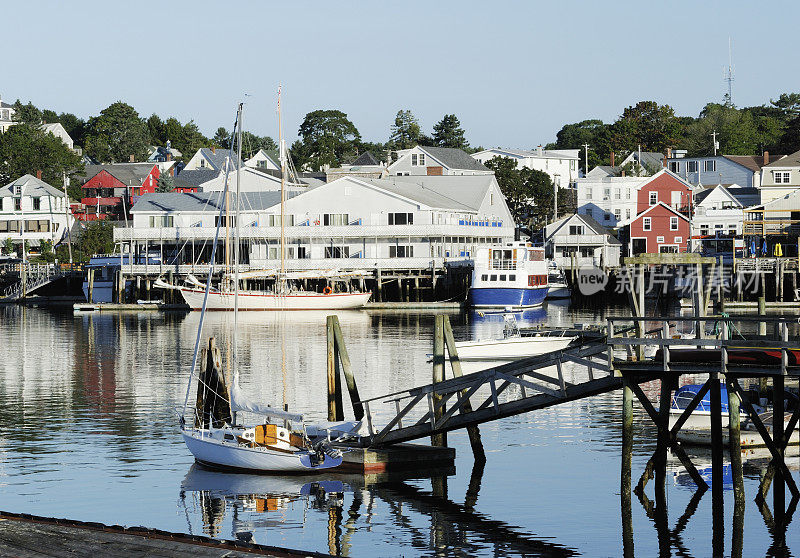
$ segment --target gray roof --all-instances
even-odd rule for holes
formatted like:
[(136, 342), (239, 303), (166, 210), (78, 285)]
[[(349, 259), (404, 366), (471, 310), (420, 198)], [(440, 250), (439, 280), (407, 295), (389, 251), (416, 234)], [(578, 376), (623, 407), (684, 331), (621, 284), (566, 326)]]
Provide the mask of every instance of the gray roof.
[(462, 150), (454, 148), (447, 148), (420, 146), (421, 149), (450, 169), (455, 169), (481, 171), (491, 172), (491, 170)]
[(203, 184), (218, 177), (222, 171), (209, 168), (200, 168), (202, 169), (188, 170), (182, 170), (174, 179), (174, 183), (175, 187), (192, 188), (198, 187)]
[(86, 165), (85, 170), (85, 178), (84, 182), (88, 181), (100, 172), (104, 170), (116, 178), (124, 184), (131, 185), (140, 186), (156, 164), (148, 161), (148, 163), (124, 163), (93, 165)]
[(371, 166), (380, 165), (380, 163), (370, 151), (366, 151), (357, 157), (351, 164), (351, 166)]
[(378, 179), (358, 177), (359, 180), (372, 184), (385, 190), (413, 200), (425, 205), (436, 208), (466, 211), (478, 211), (495, 176), (491, 175), (439, 176), (392, 176), (382, 179)]
[(765, 166), (778, 168), (787, 167), (796, 167), (800, 166), (800, 150), (791, 154), (781, 158)]
[[(151, 193), (143, 195), (131, 209), (131, 213), (140, 212), (219, 212), (220, 207), (224, 207), (224, 199), (220, 191), (214, 192), (186, 193)], [(240, 209), (245, 211), (252, 210), (265, 210), (280, 203), (280, 191), (268, 191), (266, 192), (245, 192), (241, 193), (242, 201)], [(236, 193), (230, 193), (230, 200), (231, 206), (235, 206), (236, 200)]]
[(581, 220), (594, 234), (601, 235), (608, 235), (610, 244), (622, 244), (612, 233), (611, 229), (602, 225), (591, 216), (583, 214), (574, 214), (566, 217), (557, 222), (548, 226), (557, 225), (549, 235), (549, 237), (554, 235), (565, 225), (574, 218)]
[(22, 185), (24, 195), (29, 196), (48, 196), (63, 197), (64, 192), (50, 185), (30, 174), (26, 174), (15, 180), (4, 187), (0, 188), (0, 197), (8, 197), (14, 195), (13, 190), (15, 186)]
[(498, 153), (498, 156), (505, 156), (510, 155), (514, 157), (525, 158), (552, 158), (569, 159), (576, 158), (575, 152), (580, 150), (570, 150), (572, 149), (562, 150), (552, 150), (542, 149), (540, 153), (539, 150), (527, 150), (511, 148), (498, 148), (500, 147), (487, 149), (480, 153), (489, 151)]
[[(649, 166), (653, 167), (659, 171), (663, 166), (663, 162), (664, 156), (662, 153), (654, 152), (644, 152), (644, 150), (641, 154), (641, 161), (638, 162), (645, 167)], [(634, 150), (633, 154), (634, 160), (638, 161), (639, 157), (639, 152)]]
[(619, 167), (613, 166), (598, 165), (591, 170), (586, 176), (588, 178), (599, 178), (609, 176), (618, 176), (620, 173)]
[[(199, 151), (215, 170), (224, 170), (225, 166), (225, 161), (229, 154), (230, 153), (228, 149), (219, 149), (213, 150), (210, 148), (200, 148)], [(231, 159), (232, 163), (232, 168), (236, 168), (236, 163), (238, 159), (237, 155), (234, 153)]]
[(734, 187), (730, 184), (723, 184), (707, 188), (695, 194), (694, 199), (695, 203), (700, 203), (718, 187), (722, 186), (729, 194), (745, 207), (751, 206), (760, 202), (760, 189), (752, 187)]
[(9, 104), (3, 101), (0, 101), (0, 108), (13, 108), (13, 104)]

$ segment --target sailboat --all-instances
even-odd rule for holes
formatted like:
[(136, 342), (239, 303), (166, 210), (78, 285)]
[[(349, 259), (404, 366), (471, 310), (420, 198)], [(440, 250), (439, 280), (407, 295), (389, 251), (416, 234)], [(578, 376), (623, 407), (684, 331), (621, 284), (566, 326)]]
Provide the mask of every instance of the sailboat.
[[(286, 249), (285, 224), (286, 181), (288, 158), (285, 141), (282, 134), (280, 88), (278, 94), (278, 118), (281, 170), (280, 235), (280, 273), (266, 272), (249, 272), (249, 276), (275, 276), (274, 288), (270, 291), (244, 291), (239, 293), (239, 310), (340, 310), (361, 308), (369, 301), (372, 292), (335, 292), (329, 285), (321, 292), (290, 289), (288, 281), (293, 278), (304, 278), (313, 276), (308, 272), (287, 274), (285, 258)], [(187, 285), (172, 285), (160, 280), (155, 283), (156, 287), (180, 291), (186, 303), (193, 310), (200, 310), (204, 305), (209, 310), (233, 310), (234, 298), (230, 281), (223, 281), (218, 288), (207, 291), (197, 279), (190, 277)], [(239, 186), (241, 162), (235, 166), (237, 191), (235, 205), (237, 212), (240, 205)], [(239, 222), (238, 217), (235, 221), (235, 249), (238, 253), (239, 241)], [(316, 276), (341, 277), (355, 274), (342, 274), (332, 270)], [(239, 134), (238, 157), (241, 161), (241, 122), (239, 122)], [(227, 192), (228, 173), (230, 165), (226, 165), (225, 183)], [(235, 262), (238, 277), (238, 257)], [(226, 228), (229, 219), (225, 218)]]
[[(328, 469), (342, 465), (342, 454), (330, 442), (360, 437), (361, 422), (347, 422), (317, 425), (306, 425), (303, 415), (251, 401), (240, 387), (237, 348), (239, 298), (239, 266), (235, 266), (231, 298), (234, 321), (231, 360), (232, 375), (227, 374), (222, 370), (217, 349), (212, 340), (204, 353), (200, 374), (196, 372), (205, 315), (212, 297), (211, 281), (221, 224), (218, 224), (212, 249), (210, 269), (206, 282), (190, 375), (180, 419), (181, 433), (184, 441), (198, 463), (214, 469), (263, 473), (270, 472), (295, 472)], [(189, 419), (187, 412), (192, 383), (196, 375), (197, 379), (196, 405)], [(241, 119), (242, 103), (237, 110), (237, 130), (241, 139)], [(244, 414), (258, 418), (251, 423), (245, 425), (241, 419)], [(238, 235), (234, 248), (235, 258), (238, 262)], [(238, 202), (235, 215), (238, 224)], [(227, 194), (227, 183), (223, 194)]]

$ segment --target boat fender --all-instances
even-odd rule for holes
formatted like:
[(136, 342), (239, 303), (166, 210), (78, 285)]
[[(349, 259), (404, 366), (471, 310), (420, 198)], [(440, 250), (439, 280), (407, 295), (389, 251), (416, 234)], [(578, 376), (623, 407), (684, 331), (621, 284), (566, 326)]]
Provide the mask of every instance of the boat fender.
[(327, 286), (323, 289), (323, 294), (327, 295), (331, 294), (332, 290), (331, 287)]

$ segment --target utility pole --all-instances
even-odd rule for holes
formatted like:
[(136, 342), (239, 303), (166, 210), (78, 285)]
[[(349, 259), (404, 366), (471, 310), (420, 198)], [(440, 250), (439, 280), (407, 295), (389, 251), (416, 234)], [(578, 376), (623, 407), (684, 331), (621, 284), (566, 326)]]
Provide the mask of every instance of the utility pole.
[(716, 139), (716, 135), (717, 135), (715, 131), (713, 131), (711, 135), (712, 135), (713, 153), (716, 158), (717, 155), (718, 143)]
[(557, 221), (558, 211), (558, 191), (559, 187), (560, 175), (558, 174), (553, 174), (554, 196), (554, 218), (553, 222)]
[(588, 149), (589, 147), (588, 142), (587, 144), (583, 144), (583, 146), (585, 150), (585, 171), (584, 176), (585, 178), (588, 174), (589, 170), (588, 155)]

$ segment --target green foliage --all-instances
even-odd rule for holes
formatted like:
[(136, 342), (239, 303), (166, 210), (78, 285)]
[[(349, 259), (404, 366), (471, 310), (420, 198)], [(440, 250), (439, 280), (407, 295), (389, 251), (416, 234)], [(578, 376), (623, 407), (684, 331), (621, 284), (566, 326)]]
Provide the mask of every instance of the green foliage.
[(614, 124), (611, 129), (611, 146), (614, 151), (629, 153), (641, 147), (642, 151), (659, 152), (664, 152), (667, 147), (675, 146), (679, 132), (679, 125), (672, 108), (668, 105), (660, 105), (653, 101), (641, 101), (635, 105), (628, 107), (624, 110), (622, 115)]
[(445, 116), (433, 127), (433, 141), (434, 145), (440, 147), (464, 149), (465, 150), (469, 148), (469, 144), (464, 136), (465, 132), (461, 127), (460, 122), (454, 113)]
[(511, 158), (497, 156), (484, 163), (487, 167), (495, 171), (495, 176), (516, 223), (525, 223), (535, 228), (547, 222), (547, 217), (552, 215), (554, 185), (549, 175), (543, 171), (525, 168), (518, 169), (516, 162)]
[(155, 192), (160, 193), (168, 193), (173, 191), (174, 187), (174, 177), (167, 173), (164, 173), (159, 176), (158, 181)]
[[(265, 150), (265, 151), (278, 149), (278, 145), (271, 137), (267, 136), (260, 137), (248, 131), (242, 131), (242, 156), (243, 160), (247, 160), (256, 154), (261, 149)], [(224, 131), (224, 128), (219, 129)]]
[(6, 238), (3, 244), (5, 254), (9, 254), (14, 251), (14, 246), (13, 242), (11, 238)]
[(407, 149), (416, 146), (419, 142), (421, 131), (418, 121), (413, 115), (410, 110), (400, 110), (397, 114), (394, 123), (391, 128), (391, 134), (389, 140), (389, 144), (392, 149)]
[(557, 149), (580, 149), (580, 166), (586, 173), (583, 144), (589, 144), (589, 170), (595, 166), (605, 164), (610, 155), (610, 144), (609, 139), (610, 133), (609, 126), (603, 123), (602, 120), (590, 119), (577, 123), (564, 125), (557, 135), (557, 140), (554, 144), (548, 145), (548, 148)]
[(41, 125), (43, 120), (42, 112), (29, 101), (27, 104), (23, 105), (19, 99), (14, 104), (14, 114), (13, 119), (17, 122), (27, 124), (33, 127)]
[(212, 140), (213, 144), (224, 149), (230, 149), (230, 133), (223, 127), (219, 127), (216, 132)]
[(70, 113), (61, 113), (58, 117), (58, 122), (60, 122), (75, 144), (80, 146), (84, 145), (85, 136), (87, 132), (87, 125), (84, 120)]
[(135, 161), (142, 161), (147, 159), (150, 135), (147, 125), (140, 117), (133, 107), (119, 100), (100, 112), (99, 116), (90, 119), (88, 124), (89, 130), (85, 142), (85, 148), (88, 153), (98, 160), (104, 162), (128, 162), (132, 154)]
[(800, 116), (800, 93), (782, 93), (779, 97), (777, 101), (771, 99), (770, 102), (773, 106), (781, 112), (784, 119), (788, 121)]
[(306, 168), (317, 171), (328, 165), (332, 167), (337, 167), (344, 161), (356, 154), (361, 137), (353, 123), (348, 119), (346, 114), (338, 110), (317, 110), (307, 114), (299, 129), (300, 140), (296, 141), (292, 146), (292, 155), (298, 168)]
[(357, 146), (357, 153), (360, 154), (369, 151), (380, 161), (386, 158), (387, 145), (380, 142), (368, 142), (360, 141)]
[(0, 183), (6, 184), (25, 174), (30, 174), (35, 176), (37, 171), (42, 170), (42, 179), (46, 182), (57, 187), (62, 183), (64, 171), (69, 176), (82, 171), (81, 157), (67, 147), (62, 141), (51, 134), (46, 134), (36, 127), (22, 123), (11, 127), (4, 133), (0, 135), (0, 159), (3, 163), (0, 167)]
[(89, 222), (83, 230), (80, 235), (78, 246), (83, 261), (88, 261), (92, 254), (112, 253), (114, 249), (113, 234), (113, 225), (106, 221), (98, 220)]
[(42, 112), (42, 119), (44, 123), (55, 123), (59, 121), (58, 115), (53, 111), (49, 109), (44, 109)]

